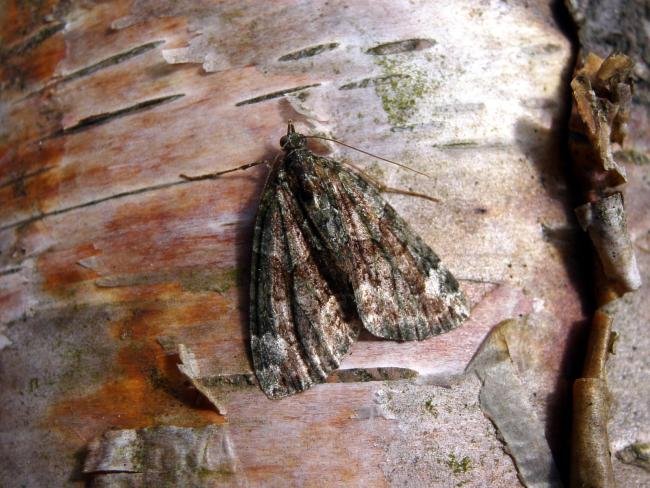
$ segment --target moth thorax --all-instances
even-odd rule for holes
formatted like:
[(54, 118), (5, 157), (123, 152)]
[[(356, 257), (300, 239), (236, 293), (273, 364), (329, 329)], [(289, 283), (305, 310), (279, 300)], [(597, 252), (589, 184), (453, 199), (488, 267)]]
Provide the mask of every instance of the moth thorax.
[(295, 133), (290, 133), (284, 136), (280, 139), (280, 145), (283, 150), (287, 152), (297, 149), (302, 149), (306, 148), (306, 142), (305, 137), (301, 134), (293, 132)]

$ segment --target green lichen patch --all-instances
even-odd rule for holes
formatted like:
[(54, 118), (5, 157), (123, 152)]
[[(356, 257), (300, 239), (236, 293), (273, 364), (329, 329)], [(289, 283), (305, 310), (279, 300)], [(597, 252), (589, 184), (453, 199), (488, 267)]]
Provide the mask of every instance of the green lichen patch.
[(422, 99), (429, 89), (429, 84), (426, 76), (422, 70), (399, 61), (395, 58), (383, 58), (377, 58), (376, 62), (383, 70), (386, 83), (375, 85), (375, 91), (381, 100), (383, 108), (387, 115), (389, 123), (394, 126), (404, 126), (417, 111), (418, 102)]
[(451, 469), (454, 474), (463, 474), (468, 472), (472, 467), (472, 463), (469, 457), (465, 456), (459, 460), (455, 454), (450, 453), (446, 462), (447, 466)]
[(425, 411), (437, 418), (439, 413), (436, 405), (435, 404), (433, 399), (429, 399), (425, 402), (424, 407)]

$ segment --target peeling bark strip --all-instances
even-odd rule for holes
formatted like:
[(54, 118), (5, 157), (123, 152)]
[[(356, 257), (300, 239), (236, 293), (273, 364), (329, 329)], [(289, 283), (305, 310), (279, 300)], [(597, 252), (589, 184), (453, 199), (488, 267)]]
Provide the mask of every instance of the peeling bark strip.
[(526, 329), (534, 328), (539, 330), (541, 324), (529, 322), (530, 318), (526, 317), (516, 320), (507, 320), (497, 325), (490, 333), (468, 366), (467, 371), (472, 371), (481, 379), (480, 404), (484, 414), (489, 418), (497, 429), (516, 465), (519, 477), (526, 487), (561, 487), (562, 483), (545, 435), (545, 426), (536, 413), (530, 401), (530, 392), (518, 374), (510, 353), (513, 347), (517, 348), (516, 339), (527, 334)]
[(434, 46), (436, 41), (429, 39), (415, 39), (411, 39), (392, 42), (381, 44), (367, 50), (366, 53), (372, 55), (384, 55), (415, 51), (426, 49)]
[(580, 378), (573, 384), (573, 416), (576, 420), (572, 432), (571, 486), (580, 487), (600, 487), (607, 488), (616, 486), (612, 469), (607, 428), (607, 420), (609, 416), (608, 394), (605, 380), (598, 378)]
[(605, 366), (611, 348), (613, 319), (603, 307), (627, 292), (638, 289), (642, 284), (631, 241), (628, 234), (622, 194), (614, 189), (627, 181), (625, 172), (614, 158), (613, 145), (623, 143), (627, 135), (630, 110), (633, 61), (623, 54), (612, 54), (604, 60), (593, 54), (589, 54), (571, 82), (574, 103), (570, 123), (571, 131), (570, 147), (577, 175), (586, 189), (586, 203), (575, 209), (580, 225), (588, 232), (597, 254), (596, 279), (599, 308), (594, 315), (591, 325), (583, 374), (574, 384), (573, 391), (572, 459), (571, 486), (615, 487), (607, 427), (609, 408)]
[(277, 61), (292, 61), (307, 57), (311, 57), (322, 53), (328, 51), (332, 50), (338, 47), (339, 43), (335, 42), (331, 42), (333, 43), (322, 44), (314, 46), (297, 51), (281, 56)]
[(307, 85), (281, 90), (249, 99), (244, 100), (237, 103), (234, 105), (239, 106), (256, 103), (280, 97), (290, 93), (292, 93), (314, 87), (320, 86), (320, 82), (315, 84)]
[(605, 275), (613, 284), (624, 292), (636, 290), (641, 286), (641, 279), (632, 243), (628, 233), (622, 194), (618, 192), (593, 202), (589, 202), (575, 209), (576, 216), (583, 230), (587, 231), (596, 250)]
[(222, 426), (210, 425), (202, 428), (192, 428), (169, 426), (142, 429), (110, 430), (90, 443), (82, 471), (91, 478), (92, 486), (248, 486), (244, 476), (227, 428)]
[(299, 392), (326, 380), (329, 373), (339, 367), (340, 361), (357, 338), (362, 325), (375, 336), (395, 340), (422, 340), (456, 328), (469, 314), (466, 301), (455, 279), (432, 251), (409, 227), (366, 179), (345, 169), (336, 161), (316, 156), (307, 149), (304, 136), (295, 132), (290, 121), (287, 134), (279, 141), (286, 156), (272, 168), (258, 210), (253, 245), (251, 288), (251, 344), (254, 368), (261, 387), (270, 398), (279, 398)]

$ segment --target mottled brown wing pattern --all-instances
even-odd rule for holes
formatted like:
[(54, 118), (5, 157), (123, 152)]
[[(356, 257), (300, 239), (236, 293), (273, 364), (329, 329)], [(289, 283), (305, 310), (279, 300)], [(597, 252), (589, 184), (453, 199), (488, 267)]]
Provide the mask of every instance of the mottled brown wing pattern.
[(376, 188), (359, 175), (341, 167), (340, 163), (324, 158), (319, 158), (315, 170), (323, 181), (327, 181), (328, 200), (338, 202), (337, 212), (348, 242), (338, 250), (338, 263), (344, 275), (348, 276), (353, 289), (356, 308), (365, 328), (375, 336), (396, 340), (421, 340), (453, 329), (468, 317), (469, 313), (465, 298), (452, 274), (443, 266), (436, 255), (382, 197)]
[(251, 341), (254, 366), (261, 387), (270, 398), (278, 398), (304, 390), (313, 384), (325, 381), (327, 374), (336, 368), (357, 337), (362, 323), (375, 336), (396, 340), (420, 340), (453, 329), (468, 316), (467, 304), (457, 282), (432, 251), (382, 197), (372, 184), (335, 161), (314, 155), (307, 149), (304, 136), (297, 133), (289, 122), (287, 134), (280, 141), (285, 154), (283, 160), (274, 165), (259, 206), (254, 238), (251, 292)]
[(270, 398), (279, 398), (308, 389), (312, 384), (324, 382), (330, 372), (338, 367), (341, 359), (358, 336), (360, 324), (352, 308), (349, 287), (344, 283), (340, 283), (336, 274), (328, 272), (327, 263), (312, 247), (315, 237), (307, 225), (308, 221), (298, 203), (295, 195), (287, 186), (285, 171), (281, 167), (268, 183), (259, 207), (255, 230), (252, 266), (251, 299), (251, 343), (254, 366), (261, 388)]

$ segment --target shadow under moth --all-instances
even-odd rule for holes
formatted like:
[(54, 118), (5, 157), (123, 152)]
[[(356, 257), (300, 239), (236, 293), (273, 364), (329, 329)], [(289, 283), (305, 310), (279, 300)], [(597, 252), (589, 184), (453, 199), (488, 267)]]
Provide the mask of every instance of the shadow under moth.
[(453, 329), (469, 316), (468, 306), (456, 280), (436, 255), (382, 197), (378, 188), (361, 175), (347, 169), (339, 162), (315, 155), (306, 146), (306, 137), (296, 132), (289, 121), (287, 134), (279, 141), (285, 155), (272, 165), (259, 205), (253, 239), (250, 315), (251, 350), (255, 372), (261, 387), (268, 397), (275, 399), (303, 391), (315, 383), (323, 383), (331, 371), (336, 369), (363, 327), (375, 336), (398, 341), (421, 340)]

